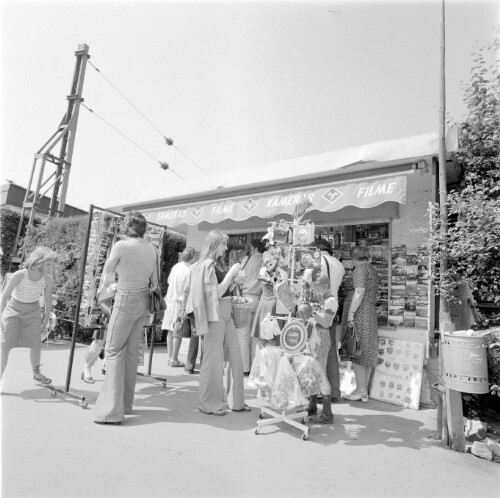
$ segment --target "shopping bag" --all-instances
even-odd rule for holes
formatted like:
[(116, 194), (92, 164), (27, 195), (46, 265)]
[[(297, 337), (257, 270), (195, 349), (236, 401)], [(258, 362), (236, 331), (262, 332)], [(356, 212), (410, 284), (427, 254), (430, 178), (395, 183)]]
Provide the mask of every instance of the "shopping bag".
[(352, 326), (348, 327), (342, 339), (341, 348), (341, 359), (348, 360), (353, 360), (361, 357), (361, 344), (359, 334), (356, 326), (354, 322), (352, 322)]
[(305, 403), (297, 377), (292, 367), (288, 356), (284, 355), (281, 359), (278, 366), (276, 377), (271, 394), (270, 403), (273, 408), (286, 411), (287, 410), (291, 410)]
[(309, 356), (305, 356), (301, 362), (296, 366), (295, 370), (301, 391), (303, 396), (306, 397), (317, 394), (320, 392), (323, 381), (324, 374), (318, 361)]

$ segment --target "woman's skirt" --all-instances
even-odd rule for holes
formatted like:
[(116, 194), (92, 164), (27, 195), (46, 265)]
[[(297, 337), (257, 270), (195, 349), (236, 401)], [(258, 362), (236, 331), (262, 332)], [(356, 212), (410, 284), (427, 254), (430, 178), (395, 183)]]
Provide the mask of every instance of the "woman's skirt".
[(267, 295), (263, 293), (259, 301), (253, 320), (251, 331), (251, 336), (256, 338), (260, 338), (260, 333), (261, 323), (267, 314), (270, 314), (271, 316), (276, 315), (276, 308), (277, 300), (276, 296), (272, 295)]
[(30, 303), (23, 303), (11, 297), (1, 317), (2, 323), (1, 342), (3, 347), (10, 349), (17, 347), (28, 347), (30, 348), (41, 347), (41, 309), (38, 301)]
[(174, 326), (177, 319), (182, 313), (182, 301), (167, 300), (166, 303), (167, 306), (162, 323), (162, 329), (165, 330), (170, 330), (170, 331), (174, 330)]

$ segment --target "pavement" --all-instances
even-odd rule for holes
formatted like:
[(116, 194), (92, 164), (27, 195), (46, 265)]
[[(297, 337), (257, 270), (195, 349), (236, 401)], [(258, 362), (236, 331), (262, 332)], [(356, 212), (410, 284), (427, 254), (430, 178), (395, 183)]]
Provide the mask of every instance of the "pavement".
[[(342, 401), (333, 405), (335, 425), (311, 426), (308, 441), (302, 441), (302, 431), (283, 423), (264, 426), (258, 436), (255, 431), (262, 401), (256, 399), (254, 388), (245, 390), (247, 402), (254, 409), (247, 413), (228, 412), (224, 417), (203, 414), (197, 410), (198, 374), (187, 375), (182, 368), (167, 367), (166, 347), (155, 347), (152, 371), (155, 376), (167, 376), (167, 385), (139, 376), (133, 412), (120, 427), (93, 424), (93, 407), (104, 378), (99, 363), (92, 369), (96, 384), (84, 384), (79, 376), (87, 346), (77, 343), (70, 392), (85, 398), (89, 406), (83, 410), (77, 399), (60, 393), (53, 398), (49, 389), (34, 384), (29, 363), (29, 351), (20, 348), (12, 350), (2, 384), (1, 408), (2, 420), (2, 497), (100, 498), (129, 497), (302, 497), (458, 497), (497, 496), (500, 488), (500, 465), (465, 454), (453, 452), (435, 440), (436, 409), (411, 410), (373, 400), (367, 403)], [(53, 384), (64, 392), (70, 345), (63, 341), (55, 341), (42, 347), (42, 372), (53, 379)], [(184, 360), (188, 342), (184, 340), (179, 359)]]

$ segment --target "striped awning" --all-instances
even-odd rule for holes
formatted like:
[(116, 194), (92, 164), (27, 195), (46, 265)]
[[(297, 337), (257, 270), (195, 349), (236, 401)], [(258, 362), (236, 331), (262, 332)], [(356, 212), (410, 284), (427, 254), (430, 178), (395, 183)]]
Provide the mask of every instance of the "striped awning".
[(349, 180), (311, 186), (234, 197), (196, 203), (189, 203), (176, 206), (161, 207), (143, 211), (143, 213), (149, 221), (173, 228), (182, 224), (197, 225), (202, 222), (217, 223), (227, 219), (242, 221), (252, 217), (269, 218), (282, 214), (293, 215), (296, 205), (306, 199), (312, 204), (310, 209), (325, 212), (333, 212), (349, 206), (361, 208), (372, 208), (389, 201), (404, 204), (406, 200), (406, 189), (407, 175), (403, 174), (372, 177), (360, 180)]

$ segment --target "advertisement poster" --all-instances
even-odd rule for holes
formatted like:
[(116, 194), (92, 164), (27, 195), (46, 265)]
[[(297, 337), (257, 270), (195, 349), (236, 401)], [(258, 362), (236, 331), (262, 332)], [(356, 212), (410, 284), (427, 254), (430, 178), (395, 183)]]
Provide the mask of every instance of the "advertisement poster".
[(407, 408), (418, 409), (420, 396), (424, 355), (424, 343), (380, 337), (379, 338), (378, 363), (374, 371), (370, 392), (370, 398), (402, 406)]

